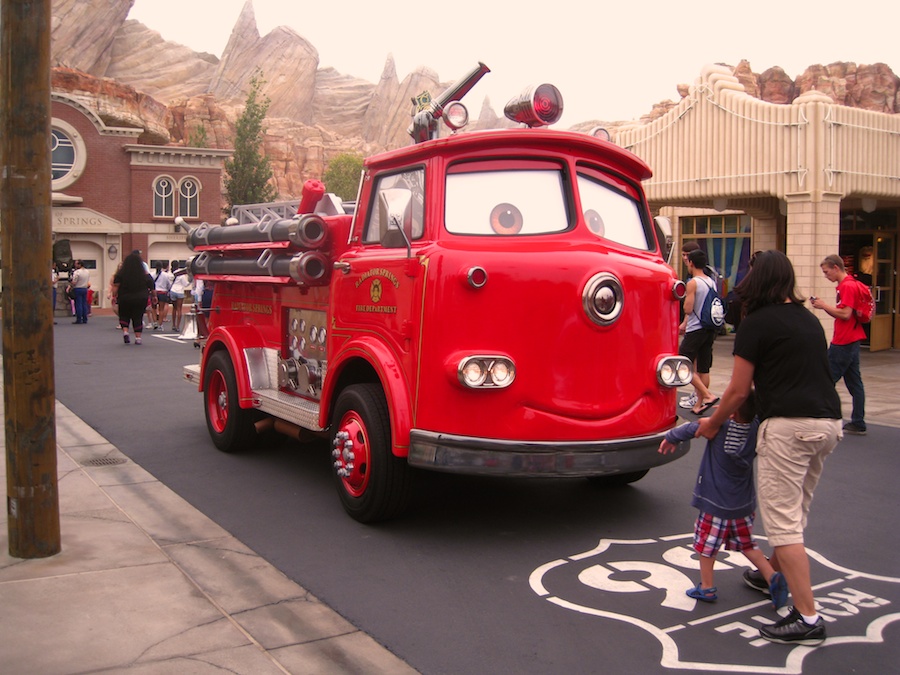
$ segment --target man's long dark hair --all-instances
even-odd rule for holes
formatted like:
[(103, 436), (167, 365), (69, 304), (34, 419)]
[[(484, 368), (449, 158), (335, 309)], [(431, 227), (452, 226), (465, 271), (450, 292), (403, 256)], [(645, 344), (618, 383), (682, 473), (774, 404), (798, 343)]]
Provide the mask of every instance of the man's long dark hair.
[(806, 300), (797, 293), (794, 269), (786, 255), (775, 249), (756, 253), (750, 271), (734, 290), (742, 300), (744, 313), (748, 314), (767, 305), (782, 304), (788, 299), (791, 303), (802, 305)]

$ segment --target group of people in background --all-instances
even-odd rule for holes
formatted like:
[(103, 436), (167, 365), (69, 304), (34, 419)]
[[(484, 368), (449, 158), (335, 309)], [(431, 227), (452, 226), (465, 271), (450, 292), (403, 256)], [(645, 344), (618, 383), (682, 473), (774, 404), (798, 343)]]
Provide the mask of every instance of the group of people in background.
[[(134, 343), (140, 345), (144, 328), (163, 330), (168, 320), (169, 305), (172, 307), (171, 332), (181, 333), (184, 327), (184, 304), (186, 297), (192, 294), (195, 302), (199, 307), (207, 309), (211, 306), (212, 285), (204, 285), (202, 280), (192, 280), (186, 268), (170, 270), (168, 264), (157, 265), (153, 271), (144, 260), (140, 250), (134, 250), (121, 262), (109, 281), (107, 295), (118, 318), (118, 327), (122, 332), (124, 344), (131, 344), (133, 332)], [(74, 260), (65, 289), (66, 298), (71, 302), (72, 312), (75, 317), (74, 324), (86, 324), (90, 315), (92, 289), (89, 270), (85, 268), (81, 260)], [(52, 306), (56, 309), (57, 302), (57, 288), (60, 277), (56, 264), (51, 265)], [(201, 333), (206, 334), (205, 314), (201, 312), (198, 318), (198, 328)], [(199, 341), (195, 339), (195, 346), (199, 346)]]
[(180, 332), (183, 313), (183, 305), (186, 295), (190, 292), (191, 282), (186, 269), (170, 270), (168, 265), (158, 265), (153, 273), (154, 287), (157, 302), (150, 304), (152, 329), (162, 330), (168, 319), (169, 306), (172, 306), (171, 328), (173, 332)]
[[(835, 304), (810, 296), (810, 307), (826, 312), (835, 319), (834, 338), (829, 345), (820, 321), (805, 306), (806, 299), (797, 290), (794, 268), (785, 254), (773, 250), (754, 253), (748, 273), (735, 289), (743, 310), (739, 329), (735, 334), (732, 377), (720, 400), (708, 392), (708, 378), (714, 335), (692, 336), (690, 328), (685, 334), (689, 357), (696, 361), (694, 413), (699, 414), (711, 406), (712, 414), (671, 430), (660, 444), (660, 453), (672, 452), (678, 443), (697, 437), (708, 439), (693, 491), (692, 505), (700, 509), (694, 531), (694, 550), (700, 555), (700, 580), (686, 595), (702, 602), (715, 602), (719, 596), (712, 575), (719, 548), (743, 552), (753, 566), (743, 573), (745, 584), (770, 596), (776, 611), (787, 604), (789, 592), (794, 605), (777, 620), (760, 627), (759, 634), (766, 640), (785, 644), (820, 645), (826, 638), (825, 622), (816, 609), (804, 536), (813, 495), (827, 458), (845, 433), (866, 434), (864, 415), (865, 395), (859, 368), (859, 349), (865, 335), (855, 313), (860, 299), (839, 255), (828, 255), (820, 265), (825, 278), (838, 285)], [(683, 252), (690, 278), (687, 298), (695, 300), (705, 276), (705, 256), (697, 248)], [(841, 403), (834, 385), (843, 377), (854, 402), (850, 422), (842, 425)], [(772, 554), (767, 558), (754, 540), (751, 532), (758, 504)], [(694, 303), (686, 303), (685, 314), (691, 313)], [(686, 318), (681, 329), (692, 326)]]
[(148, 317), (146, 327), (156, 330), (162, 330), (168, 318), (168, 307), (172, 305), (171, 327), (173, 332), (180, 332), (183, 318), (183, 305), (186, 294), (190, 292), (191, 282), (186, 269), (170, 271), (168, 265), (159, 265), (153, 272), (142, 258), (140, 250), (135, 250), (125, 258), (110, 281), (110, 298), (118, 316), (125, 344), (131, 344), (130, 331), (134, 333), (134, 344), (142, 345), (142, 334), (145, 326), (144, 317)]

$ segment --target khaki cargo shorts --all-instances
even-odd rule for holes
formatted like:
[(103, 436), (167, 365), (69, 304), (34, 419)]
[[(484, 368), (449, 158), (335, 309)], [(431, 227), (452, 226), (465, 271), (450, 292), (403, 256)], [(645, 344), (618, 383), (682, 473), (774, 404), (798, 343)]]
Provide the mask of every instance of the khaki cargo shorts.
[(814, 491), (822, 472), (825, 460), (842, 437), (841, 420), (813, 418), (771, 418), (764, 421), (759, 428), (757, 447), (757, 487), (760, 514), (763, 520), (769, 544), (775, 546), (803, 543), (803, 536)]

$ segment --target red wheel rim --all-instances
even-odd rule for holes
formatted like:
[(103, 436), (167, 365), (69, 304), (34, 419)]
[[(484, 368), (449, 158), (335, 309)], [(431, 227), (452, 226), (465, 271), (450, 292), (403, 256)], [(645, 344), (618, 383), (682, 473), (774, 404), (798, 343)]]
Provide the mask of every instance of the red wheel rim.
[(360, 497), (365, 493), (369, 480), (368, 468), (371, 454), (370, 443), (365, 425), (357, 413), (353, 411), (348, 411), (341, 420), (335, 440), (336, 447), (335, 452), (335, 467), (347, 493), (354, 497)]
[(216, 370), (211, 373), (208, 384), (206, 393), (207, 399), (207, 406), (210, 423), (216, 433), (223, 433), (225, 429), (228, 419), (228, 401), (227, 384), (221, 371)]

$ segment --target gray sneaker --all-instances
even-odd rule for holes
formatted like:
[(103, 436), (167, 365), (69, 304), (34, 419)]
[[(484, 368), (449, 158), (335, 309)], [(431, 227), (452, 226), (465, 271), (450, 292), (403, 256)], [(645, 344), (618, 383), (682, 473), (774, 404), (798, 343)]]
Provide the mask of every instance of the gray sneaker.
[(792, 607), (789, 614), (774, 624), (760, 627), (759, 632), (761, 637), (769, 641), (785, 644), (818, 645), (826, 639), (825, 625), (821, 615), (814, 625), (807, 624), (797, 610)]
[(746, 569), (743, 573), (743, 579), (747, 586), (770, 596), (770, 591), (769, 586), (762, 573), (755, 569)]

